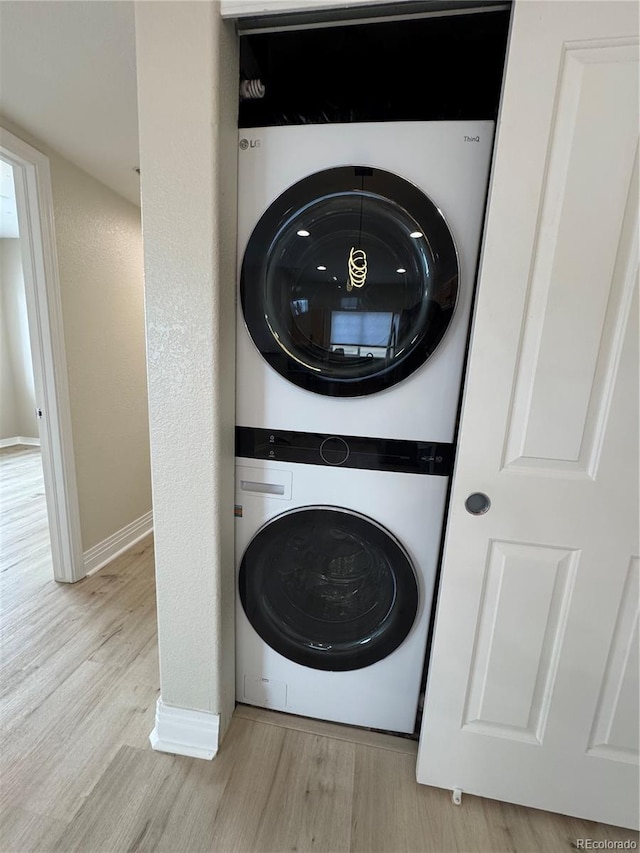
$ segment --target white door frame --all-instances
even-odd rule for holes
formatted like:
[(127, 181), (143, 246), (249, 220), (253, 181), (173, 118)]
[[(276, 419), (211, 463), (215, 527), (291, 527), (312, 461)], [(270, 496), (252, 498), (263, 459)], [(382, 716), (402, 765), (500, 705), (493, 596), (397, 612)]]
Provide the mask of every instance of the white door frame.
[(75, 582), (86, 575), (81, 540), (79, 508), (72, 436), (71, 420), (54, 224), (49, 158), (0, 126), (0, 156), (13, 166), (35, 387), (54, 578), (62, 582)]

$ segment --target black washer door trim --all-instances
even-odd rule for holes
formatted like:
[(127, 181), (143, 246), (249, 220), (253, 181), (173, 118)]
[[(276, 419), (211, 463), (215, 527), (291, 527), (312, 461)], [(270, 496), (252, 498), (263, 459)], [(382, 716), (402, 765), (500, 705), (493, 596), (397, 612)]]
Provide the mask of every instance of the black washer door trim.
[(411, 630), (417, 613), (419, 596), (417, 580), (409, 556), (399, 542), (385, 529), (365, 516), (335, 507), (305, 507), (284, 513), (269, 522), (254, 536), (242, 559), (238, 580), (241, 603), (249, 621), (261, 638), (274, 650), (295, 663), (324, 671), (351, 671), (371, 665), (385, 658), (401, 645)]

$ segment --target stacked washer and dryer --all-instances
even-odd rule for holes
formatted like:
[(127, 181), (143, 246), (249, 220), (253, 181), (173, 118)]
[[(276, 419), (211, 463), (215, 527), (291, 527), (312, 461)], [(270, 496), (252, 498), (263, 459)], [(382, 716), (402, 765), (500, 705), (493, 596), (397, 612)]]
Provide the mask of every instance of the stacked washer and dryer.
[(494, 126), (492, 121), (446, 121), (283, 126), (239, 131), (239, 288), (236, 421), (237, 699), (241, 702), (306, 716), (396, 732), (414, 732), (430, 622), (482, 223)]

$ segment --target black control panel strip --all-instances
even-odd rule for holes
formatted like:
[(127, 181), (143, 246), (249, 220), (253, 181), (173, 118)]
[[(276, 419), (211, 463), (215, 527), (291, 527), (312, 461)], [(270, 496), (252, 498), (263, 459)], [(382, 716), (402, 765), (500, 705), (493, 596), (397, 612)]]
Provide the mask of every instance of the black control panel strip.
[(271, 430), (236, 426), (236, 457), (351, 468), (443, 476), (451, 476), (453, 462), (453, 445), (448, 443), (414, 441), (276, 430)]

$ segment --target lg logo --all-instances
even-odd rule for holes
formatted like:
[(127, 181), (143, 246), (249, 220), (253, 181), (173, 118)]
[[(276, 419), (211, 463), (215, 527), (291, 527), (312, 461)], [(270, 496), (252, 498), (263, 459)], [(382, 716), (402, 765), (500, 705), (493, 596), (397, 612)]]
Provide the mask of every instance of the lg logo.
[(258, 139), (249, 140), (245, 138), (242, 138), (239, 143), (240, 150), (246, 150), (249, 148), (255, 148), (260, 147), (260, 140)]

